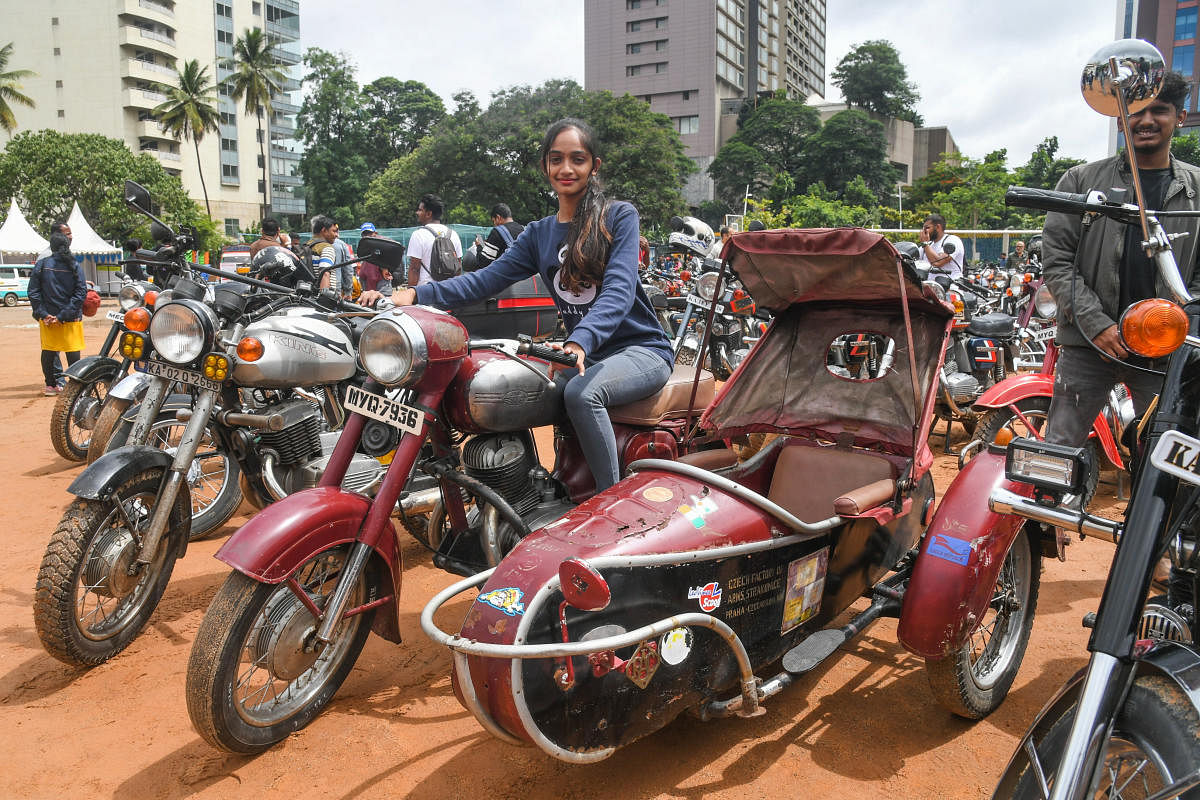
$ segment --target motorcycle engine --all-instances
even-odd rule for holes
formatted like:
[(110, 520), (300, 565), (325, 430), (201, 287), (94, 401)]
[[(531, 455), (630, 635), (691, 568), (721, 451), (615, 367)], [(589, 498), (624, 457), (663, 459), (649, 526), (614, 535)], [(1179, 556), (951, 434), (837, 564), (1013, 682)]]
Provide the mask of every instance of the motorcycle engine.
[[(263, 431), (259, 438), (259, 446), (262, 452), (271, 454), (273, 462), (272, 478), (285, 495), (318, 485), (339, 436), (338, 432), (322, 432), (323, 419), (319, 408), (307, 400), (299, 399), (257, 410), (259, 414), (284, 414), (285, 424), (280, 431)], [(378, 460), (362, 453), (355, 453), (342, 484), (348, 491), (359, 491), (370, 485), (385, 468)]]
[(536, 507), (540, 500), (540, 493), (535, 486), (530, 472), (538, 466), (535, 456), (536, 451), (529, 431), (519, 431), (511, 433), (478, 435), (468, 440), (462, 447), (462, 461), (466, 473), (499, 493), (521, 515)]
[(980, 393), (980, 383), (972, 374), (958, 371), (952, 362), (948, 361), (945, 373), (945, 380), (950, 392), (956, 403), (961, 402), (972, 402)]

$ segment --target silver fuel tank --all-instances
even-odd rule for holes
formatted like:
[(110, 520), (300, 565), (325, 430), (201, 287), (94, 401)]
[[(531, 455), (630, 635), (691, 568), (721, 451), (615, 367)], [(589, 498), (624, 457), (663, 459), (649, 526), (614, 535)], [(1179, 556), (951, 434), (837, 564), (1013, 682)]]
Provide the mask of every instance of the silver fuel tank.
[(542, 361), (524, 360), (525, 364), (534, 367), (538, 373), (506, 357), (484, 351), (476, 351), (466, 358), (446, 392), (444, 404), (453, 425), (462, 431), (471, 433), (516, 431), (555, 423), (564, 414), (561, 384), (550, 384), (546, 376), (549, 366)]
[(356, 352), (345, 328), (326, 320), (322, 314), (305, 308), (294, 308), (255, 322), (246, 328), (243, 336), (256, 338), (263, 343), (264, 355), (256, 361), (237, 360), (233, 378), (243, 386), (267, 388), (286, 388), (332, 384), (352, 377), (356, 371)]

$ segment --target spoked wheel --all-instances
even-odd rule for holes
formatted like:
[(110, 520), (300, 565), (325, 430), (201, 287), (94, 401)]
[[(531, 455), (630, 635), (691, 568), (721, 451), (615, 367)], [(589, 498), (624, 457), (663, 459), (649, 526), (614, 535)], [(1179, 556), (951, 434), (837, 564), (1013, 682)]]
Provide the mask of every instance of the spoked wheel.
[(115, 430), (121, 423), (121, 418), (132, 404), (132, 400), (116, 397), (111, 395), (106, 395), (92, 430), (89, 444), (86, 454), (86, 459), (89, 464), (98, 459), (108, 448), (108, 444)]
[(1040, 551), (1030, 532), (1022, 531), (1017, 534), (1001, 568), (991, 601), (980, 624), (958, 651), (942, 659), (925, 661), (926, 676), (936, 699), (955, 714), (971, 719), (980, 719), (995, 710), (1004, 700), (1019, 669), (1029, 639), (1040, 586)]
[(150, 563), (131, 575), (130, 568), (134, 562), (157, 495), (163, 471), (155, 468), (138, 474), (119, 487), (109, 501), (78, 499), (69, 505), (47, 547), (38, 575), (34, 605), (35, 627), (44, 647), (55, 658), (75, 666), (95, 666), (113, 657), (132, 642), (149, 620), (168, 582), (179, 551), (180, 528), (187, 523), (186, 497), (180, 496), (170, 514), (168, 529)]
[[(187, 670), (187, 706), (195, 729), (208, 742), (229, 752), (258, 753), (310, 723), (328, 704), (352, 668), (370, 631), (374, 610), (343, 619), (334, 629), (333, 641), (322, 647), (314, 647), (315, 617), (288, 584), (261, 584), (238, 572), (232, 572), (207, 610), (193, 646)], [(335, 587), (347, 559), (347, 546), (338, 546), (315, 555), (290, 577), (316, 607), (323, 609)], [(360, 575), (346, 607), (353, 608), (367, 602), (367, 580)]]
[(101, 379), (93, 381), (69, 380), (58, 397), (50, 420), (50, 434), (52, 443), (57, 453), (69, 461), (82, 462), (86, 460), (95, 426), (102, 406), (113, 378), (107, 375)]
[[(1200, 762), (1200, 716), (1176, 683), (1160, 675), (1144, 675), (1135, 681), (1119, 714), (1107, 745), (1099, 776), (1100, 780), (1093, 793), (1085, 795), (1100, 800), (1140, 800), (1151, 796), (1193, 771)], [(1074, 716), (1076, 706), (1071, 706), (1055, 721), (1042, 741), (1035, 742), (1037, 756), (1049, 785), (1053, 786)], [(1013, 795), (1018, 798), (1038, 798), (1042, 796), (1034, 770), (1027, 765)], [(1179, 796), (1185, 800), (1200, 800), (1200, 789), (1193, 789)]]

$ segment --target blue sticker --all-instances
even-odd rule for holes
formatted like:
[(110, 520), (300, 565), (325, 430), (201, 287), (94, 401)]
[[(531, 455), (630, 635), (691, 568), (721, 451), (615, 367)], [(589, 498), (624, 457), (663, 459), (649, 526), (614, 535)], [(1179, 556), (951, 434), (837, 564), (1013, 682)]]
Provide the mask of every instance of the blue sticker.
[(525, 607), (521, 600), (523, 596), (522, 590), (515, 588), (501, 588), (480, 595), (478, 599), (483, 602), (501, 611), (508, 616), (516, 616), (524, 613)]
[(941, 534), (934, 534), (927, 551), (929, 555), (965, 566), (969, 560), (971, 549), (970, 542)]

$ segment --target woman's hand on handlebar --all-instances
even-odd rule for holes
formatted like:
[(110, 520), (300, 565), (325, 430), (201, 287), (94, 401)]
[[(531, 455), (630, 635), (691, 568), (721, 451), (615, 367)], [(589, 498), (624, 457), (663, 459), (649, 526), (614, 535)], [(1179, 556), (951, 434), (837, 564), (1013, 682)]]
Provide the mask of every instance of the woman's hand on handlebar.
[(571, 353), (576, 356), (576, 367), (569, 367), (551, 362), (549, 366), (551, 379), (560, 371), (572, 369), (577, 369), (581, 377), (585, 372), (585, 353), (582, 347), (573, 341), (569, 341), (560, 346), (556, 343), (550, 343), (551, 347)]
[[(403, 306), (414, 305), (416, 301), (416, 290), (412, 288), (406, 288), (402, 289), (397, 289), (391, 296), (390, 300), (394, 306)], [(375, 290), (369, 290), (362, 293), (357, 300), (359, 304), (367, 307), (374, 308), (379, 301), (384, 297), (383, 294)]]

